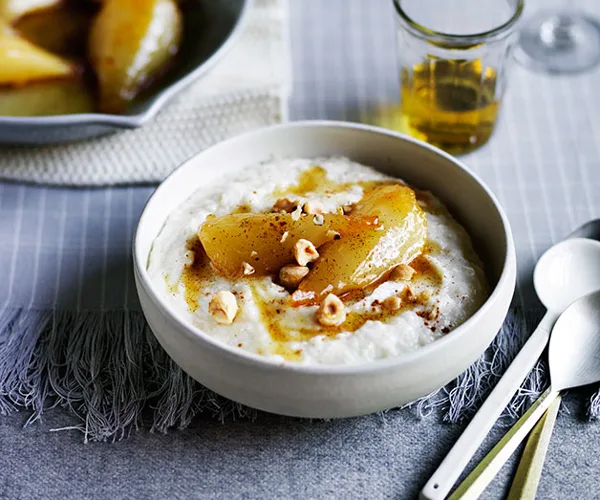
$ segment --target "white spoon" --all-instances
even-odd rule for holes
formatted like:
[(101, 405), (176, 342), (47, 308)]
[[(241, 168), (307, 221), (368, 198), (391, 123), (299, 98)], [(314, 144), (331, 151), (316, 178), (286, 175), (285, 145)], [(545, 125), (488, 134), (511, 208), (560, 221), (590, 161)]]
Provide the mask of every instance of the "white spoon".
[(593, 291), (600, 289), (600, 242), (582, 238), (566, 239), (555, 245), (545, 252), (539, 260), (534, 271), (534, 285), (539, 298), (548, 310), (544, 317), (463, 433), (422, 490), (420, 496), (424, 500), (438, 500), (446, 496), (514, 394), (533, 367), (548, 343), (551, 330), (561, 312), (575, 300)]
[[(540, 480), (543, 467), (561, 400), (560, 395), (551, 405), (544, 416), (535, 426), (528, 438), (507, 498), (511, 500), (531, 500), (535, 498)], [(586, 238), (600, 241), (600, 219), (594, 219), (577, 228), (566, 238)]]
[[(488, 454), (474, 470), (453, 493), (449, 499), (470, 498), (478, 498), (506, 461), (542, 417), (550, 405), (559, 398), (559, 393), (564, 390), (589, 384), (600, 381), (600, 291), (596, 291), (575, 301), (561, 314), (552, 331), (548, 354), (550, 371), (551, 385)], [(529, 483), (525, 481), (522, 485), (514, 484), (508, 496), (534, 498), (538, 483)], [(600, 259), (595, 265), (600, 268)], [(558, 410), (557, 404), (553, 409)]]

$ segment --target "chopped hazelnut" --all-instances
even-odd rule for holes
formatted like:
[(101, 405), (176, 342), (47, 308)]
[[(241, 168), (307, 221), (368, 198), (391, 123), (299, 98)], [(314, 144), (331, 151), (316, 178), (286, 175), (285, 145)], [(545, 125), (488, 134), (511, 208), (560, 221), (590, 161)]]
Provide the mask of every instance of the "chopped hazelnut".
[(184, 255), (185, 260), (184, 265), (189, 266), (190, 266), (194, 263), (195, 257), (195, 252), (191, 250), (187, 250)]
[(281, 240), (280, 238), (280, 243), (284, 243), (289, 235), (289, 233), (290, 232), (286, 231), (282, 234)]
[(400, 298), (396, 296), (392, 296), (387, 298), (382, 302), (382, 307), (384, 310), (391, 311), (396, 311), (400, 309), (402, 304), (402, 302)]
[(404, 264), (400, 264), (392, 269), (390, 275), (390, 279), (394, 281), (409, 281), (413, 276), (415, 272), (413, 268), (409, 266)]
[(229, 291), (218, 291), (212, 298), (209, 304), (209, 312), (216, 322), (222, 324), (232, 324), (238, 311), (238, 305), (235, 296)]
[(287, 198), (281, 198), (274, 203), (273, 210), (274, 212), (285, 213), (292, 213), (297, 207), (297, 201), (292, 201)]
[(322, 214), (315, 214), (313, 218), (313, 220), (314, 224), (319, 226), (323, 225), (324, 222), (324, 218)]
[(279, 280), (281, 284), (287, 288), (296, 288), (302, 280), (309, 272), (309, 268), (305, 266), (290, 264), (281, 268), (279, 275)]
[(431, 297), (431, 292), (428, 290), (423, 290), (418, 296), (417, 298), (419, 302), (423, 303), (427, 303), (430, 301)]
[(253, 257), (257, 256), (258, 254), (257, 252), (253, 250), (253, 252), (252, 250), (250, 256)]
[(336, 239), (340, 239), (341, 235), (336, 231), (329, 229), (326, 234), (327, 238)]
[(253, 266), (246, 262), (243, 262), (242, 265), (242, 271), (245, 276), (251, 275), (255, 273), (255, 270)]
[(302, 210), (300, 206), (298, 206), (292, 213), (292, 220), (296, 221), (299, 220), (302, 214)]
[(321, 325), (328, 326), (337, 326), (344, 322), (346, 318), (346, 314), (344, 305), (340, 299), (334, 294), (328, 294), (320, 305), (316, 313), (317, 320)]
[(353, 209), (354, 208), (353, 205), (347, 204), (342, 207), (344, 214), (346, 214), (350, 213)]
[(325, 212), (325, 207), (320, 201), (316, 200), (309, 200), (303, 204), (303, 209), (304, 213), (309, 214), (321, 214)]
[(299, 265), (304, 266), (311, 262), (315, 261), (319, 257), (319, 253), (313, 243), (305, 239), (299, 239), (296, 243), (293, 250), (294, 256)]
[(407, 286), (402, 292), (402, 298), (405, 302), (414, 304), (417, 300), (417, 298), (413, 291), (412, 292), (411, 288)]

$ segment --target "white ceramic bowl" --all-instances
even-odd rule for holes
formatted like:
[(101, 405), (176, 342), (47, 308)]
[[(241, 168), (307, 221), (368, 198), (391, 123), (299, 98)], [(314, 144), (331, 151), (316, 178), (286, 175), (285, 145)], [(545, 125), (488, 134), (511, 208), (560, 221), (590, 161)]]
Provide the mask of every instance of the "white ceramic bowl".
[[(265, 411), (300, 417), (349, 417), (391, 408), (415, 400), (446, 384), (460, 374), (484, 352), (502, 325), (514, 292), (516, 273), (515, 251), (508, 221), (495, 198), (486, 186), (453, 157), (420, 141), (385, 130), (357, 124), (315, 121), (291, 123), (254, 131), (223, 142), (191, 158), (162, 183), (150, 199), (141, 216), (134, 241), (134, 263), (137, 288), (144, 314), (158, 341), (179, 366), (202, 384), (225, 397)], [(247, 352), (226, 346), (179, 318), (151, 281), (146, 269), (151, 246), (169, 214), (203, 184), (240, 169), (276, 157), (312, 157), (342, 155), (401, 178), (417, 187), (430, 190), (446, 203), (453, 215), (467, 228), (484, 263), (492, 290), (490, 297), (474, 316), (444, 337), (411, 353), (358, 366), (306, 366), (277, 363)]]

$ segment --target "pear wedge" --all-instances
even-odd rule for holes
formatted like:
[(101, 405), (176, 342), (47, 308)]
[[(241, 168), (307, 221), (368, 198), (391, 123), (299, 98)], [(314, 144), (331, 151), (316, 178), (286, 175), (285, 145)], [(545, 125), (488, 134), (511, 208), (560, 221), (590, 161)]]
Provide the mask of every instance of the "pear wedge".
[(88, 33), (93, 18), (95, 14), (92, 9), (75, 7), (70, 3), (59, 7), (37, 11), (19, 19), (13, 23), (13, 27), (21, 36), (37, 46), (53, 53), (71, 57), (86, 57)]
[(292, 303), (296, 305), (313, 304), (319, 302), (330, 293), (340, 296), (357, 289), (363, 289), (383, 278), (392, 268), (400, 264), (408, 264), (421, 253), (427, 236), (427, 224), (426, 215), (418, 204), (413, 190), (401, 183), (376, 187), (366, 193), (356, 205), (352, 213), (355, 216), (377, 216), (380, 225), (327, 243), (319, 250), (320, 256), (309, 273), (292, 296)]
[(98, 78), (100, 94), (100, 108), (102, 112), (117, 113), (125, 111), (128, 105), (144, 87), (162, 73), (180, 47), (183, 30), (181, 13), (176, 3), (172, 0), (104, 0), (100, 11), (92, 23), (89, 40), (89, 58)]
[(358, 232), (363, 232), (377, 224), (374, 217), (351, 217), (338, 214), (325, 214), (321, 216), (305, 215), (296, 218), (292, 214), (258, 213), (254, 214), (233, 214), (207, 219), (201, 227), (198, 235), (206, 253), (213, 265), (220, 273), (230, 277), (239, 277), (246, 262), (253, 267), (255, 276), (277, 273), (285, 265), (294, 261), (293, 248), (300, 238), (308, 240), (317, 248), (328, 241)]
[(0, 18), (7, 22), (11, 22), (27, 14), (41, 10), (47, 9), (59, 5), (63, 0), (0, 0)]
[(75, 75), (74, 66), (66, 60), (32, 44), (18, 35), (10, 28), (3, 25), (0, 29), (0, 85), (19, 86), (31, 81), (66, 78)]
[(17, 87), (0, 87), (0, 116), (41, 116), (62, 115), (78, 113), (92, 113), (95, 108), (93, 92), (79, 79), (75, 78), (64, 80), (52, 80), (37, 82), (32, 82), (26, 85)]

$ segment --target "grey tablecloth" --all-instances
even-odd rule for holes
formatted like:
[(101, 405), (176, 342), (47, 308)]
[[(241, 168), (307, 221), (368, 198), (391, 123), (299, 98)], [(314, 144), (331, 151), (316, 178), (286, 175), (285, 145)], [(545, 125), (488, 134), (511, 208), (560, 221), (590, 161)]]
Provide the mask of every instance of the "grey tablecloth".
[[(392, 411), (385, 415), (330, 422), (299, 421), (260, 414), (257, 421), (222, 425), (210, 420), (200, 420), (192, 428), (162, 436), (140, 431), (121, 443), (82, 445), (78, 432), (47, 432), (52, 428), (69, 426), (69, 418), (60, 411), (49, 411), (42, 423), (22, 429), (24, 413), (0, 418), (0, 497), (15, 498), (63, 497), (68, 498), (218, 498), (323, 498), (407, 498), (415, 495), (458, 435), (462, 427), (441, 425), (434, 417), (419, 421), (411, 411)], [(581, 222), (600, 215), (600, 92), (600, 70), (580, 76), (553, 78), (514, 68), (498, 130), (488, 145), (463, 160), (488, 182), (506, 208), (514, 230), (520, 266), (517, 300), (526, 310), (538, 307), (530, 282), (532, 265), (543, 250)], [(135, 221), (152, 188), (145, 187), (98, 190), (49, 189), (0, 183), (0, 304), (9, 307), (109, 308), (136, 305), (129, 262), (129, 246)], [(351, 118), (354, 112), (385, 101), (394, 102), (398, 95), (393, 16), (388, 0), (291, 0), (295, 87), (290, 109), (292, 118)], [(581, 407), (574, 398), (569, 405), (573, 412), (561, 414), (542, 480), (540, 498), (598, 498), (596, 459), (600, 438), (600, 426), (581, 422)], [(509, 483), (509, 465), (485, 495), (491, 498), (501, 497)], [(575, 2), (600, 17), (600, 9), (594, 0)], [(101, 302), (90, 291), (90, 285), (101, 290)]]

